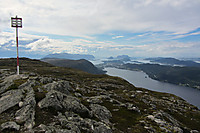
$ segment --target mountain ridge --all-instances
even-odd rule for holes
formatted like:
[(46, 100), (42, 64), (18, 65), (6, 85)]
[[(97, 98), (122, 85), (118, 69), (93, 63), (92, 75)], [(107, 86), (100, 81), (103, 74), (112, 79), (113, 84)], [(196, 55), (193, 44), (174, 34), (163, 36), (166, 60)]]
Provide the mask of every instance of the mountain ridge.
[(150, 60), (151, 62), (160, 63), (171, 65), (178, 65), (190, 67), (200, 67), (200, 63), (197, 63), (193, 61), (189, 60), (181, 60), (174, 58), (169, 57), (167, 58), (162, 57), (158, 57), (156, 58), (147, 58), (144, 60)]
[(76, 60), (64, 59), (48, 58), (43, 58), (42, 61), (46, 62), (55, 66), (64, 67), (72, 68), (80, 70), (93, 74), (104, 74), (105, 72), (101, 70), (96, 67), (89, 61), (84, 59)]
[(92, 55), (82, 54), (76, 54), (62, 53), (54, 53), (56, 54), (51, 54), (47, 55), (41, 59), (46, 58), (51, 58), (66, 59), (79, 60), (80, 59), (93, 60), (96, 58)]

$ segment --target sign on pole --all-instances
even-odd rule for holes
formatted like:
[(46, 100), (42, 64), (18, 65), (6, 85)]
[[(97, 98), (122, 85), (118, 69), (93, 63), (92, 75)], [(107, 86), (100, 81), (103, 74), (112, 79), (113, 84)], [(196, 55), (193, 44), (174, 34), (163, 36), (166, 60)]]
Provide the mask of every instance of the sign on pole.
[(19, 58), (18, 45), (18, 28), (22, 28), (22, 18), (18, 18), (17, 16), (15, 17), (11, 17), (11, 27), (15, 27), (16, 29), (16, 40), (17, 54), (17, 75), (19, 75)]

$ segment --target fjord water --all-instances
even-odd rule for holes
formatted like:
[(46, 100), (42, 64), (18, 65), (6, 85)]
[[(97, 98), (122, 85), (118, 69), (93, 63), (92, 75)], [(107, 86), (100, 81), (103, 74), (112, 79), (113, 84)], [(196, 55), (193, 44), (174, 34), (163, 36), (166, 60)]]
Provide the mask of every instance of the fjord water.
[(137, 71), (133, 71), (120, 69), (114, 68), (105, 68), (105, 71), (106, 69), (108, 75), (121, 77), (121, 78), (125, 79), (134, 85), (134, 86), (139, 87), (145, 88), (153, 91), (170, 93), (180, 97), (184, 99), (188, 102), (196, 106), (200, 109), (200, 90), (199, 90), (192, 88), (180, 86), (172, 84), (162, 82), (149, 78), (147, 74), (143, 72)]

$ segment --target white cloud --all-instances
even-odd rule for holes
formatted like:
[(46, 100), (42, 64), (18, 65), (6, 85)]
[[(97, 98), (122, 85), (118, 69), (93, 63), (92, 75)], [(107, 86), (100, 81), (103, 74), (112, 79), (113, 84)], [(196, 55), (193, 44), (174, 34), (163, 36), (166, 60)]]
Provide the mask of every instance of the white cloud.
[[(196, 56), (196, 57), (200, 56), (199, 50), (200, 48), (200, 43), (198, 42), (185, 42), (171, 41), (155, 43), (147, 44), (127, 44), (125, 45), (110, 41), (100, 41), (84, 39), (74, 39), (71, 41), (64, 41), (60, 40), (52, 39), (46, 36), (38, 36), (21, 33), (19, 38), (21, 42), (23, 42), (20, 46), (20, 51), (23, 51), (28, 53), (44, 55), (52, 53), (60, 53), (64, 52), (71, 53), (77, 53), (92, 54), (100, 56), (107, 56), (123, 54), (127, 54), (131, 56), (147, 56), (145, 57), (152, 56), (173, 56), (177, 57), (190, 56)], [(2, 32), (0, 36), (0, 48), (9, 51), (7, 50), (12, 51), (12, 49), (15, 53), (15, 34), (13, 33), (6, 32)]]
[(182, 43), (175, 41), (171, 41), (169, 42), (165, 42), (152, 44), (146, 45), (139, 45), (139, 47), (135, 47), (132, 51), (136, 57), (137, 56), (149, 57), (153, 56), (157, 57), (159, 56), (163, 56), (170, 57), (168, 56), (177, 57), (199, 57), (200, 55), (198, 52), (198, 50), (200, 47), (200, 43), (198, 42), (180, 42)]
[(125, 36), (116, 36), (114, 37), (111, 38), (113, 39), (123, 38)]
[(33, 31), (46, 33), (53, 34), (65, 35), (80, 36), (88, 36), (94, 34), (104, 33), (108, 31), (116, 30), (123, 30), (132, 32), (145, 31), (166, 31), (178, 33), (186, 33), (200, 27), (200, 14), (199, 16), (200, 8), (200, 0), (131, 0), (64, 0), (6, 0), (0, 0), (1, 3), (0, 8), (1, 24), (0, 29), (1, 31), (5, 29), (10, 27), (10, 17), (17, 15), (23, 17), (23, 31)]

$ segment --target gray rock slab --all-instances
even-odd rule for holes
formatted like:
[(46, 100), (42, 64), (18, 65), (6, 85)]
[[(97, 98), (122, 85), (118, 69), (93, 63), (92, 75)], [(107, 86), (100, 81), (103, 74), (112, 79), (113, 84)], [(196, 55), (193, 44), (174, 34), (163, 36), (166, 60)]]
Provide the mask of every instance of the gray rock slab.
[(2, 132), (4, 130), (13, 130), (13, 129), (17, 131), (20, 129), (20, 124), (19, 126), (16, 122), (10, 121), (12, 122), (8, 122), (1, 124), (1, 128)]
[(23, 90), (18, 89), (16, 90), (12, 90), (5, 93), (4, 93), (0, 99), (0, 114), (10, 108), (14, 106), (20, 102), (23, 96), (22, 91)]

